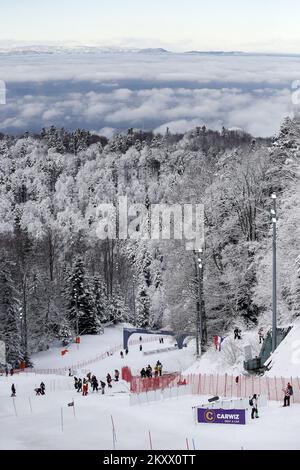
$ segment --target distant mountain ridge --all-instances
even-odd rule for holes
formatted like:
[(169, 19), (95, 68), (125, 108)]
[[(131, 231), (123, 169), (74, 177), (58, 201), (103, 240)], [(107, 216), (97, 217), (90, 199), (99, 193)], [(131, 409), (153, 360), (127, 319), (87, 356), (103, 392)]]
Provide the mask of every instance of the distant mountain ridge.
[(37, 44), (27, 45), (11, 45), (5, 44), (5, 46), (0, 43), (0, 55), (18, 55), (69, 54), (121, 54), (126, 53), (149, 54), (177, 54), (207, 56), (205, 55), (222, 56), (277, 56), (298, 57), (300, 54), (294, 53), (249, 52), (239, 51), (192, 50), (180, 52), (172, 51), (160, 47), (137, 48), (131, 48), (111, 46), (85, 45), (70, 44), (44, 45)]

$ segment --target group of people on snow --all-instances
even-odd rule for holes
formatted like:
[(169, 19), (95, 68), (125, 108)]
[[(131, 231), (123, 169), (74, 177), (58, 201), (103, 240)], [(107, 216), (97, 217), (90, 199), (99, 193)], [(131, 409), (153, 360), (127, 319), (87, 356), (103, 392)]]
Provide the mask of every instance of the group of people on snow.
[[(258, 411), (258, 401), (259, 395), (255, 394), (253, 394), (253, 395), (249, 400), (249, 404), (251, 407), (251, 417), (252, 419), (257, 418), (259, 418)], [(284, 402), (283, 407), (290, 406), (290, 398), (293, 394), (293, 388), (289, 381), (286, 386), (283, 390), (284, 394)]]
[[(124, 353), (121, 349), (120, 354), (121, 359), (125, 358), (124, 357)], [(125, 355), (127, 356), (129, 352), (128, 347), (125, 349)]]
[[(108, 388), (112, 388), (112, 382), (113, 380), (109, 372), (106, 377), (106, 383), (102, 380), (98, 380), (96, 376), (89, 372), (86, 377), (82, 379), (75, 376), (74, 379), (74, 387), (77, 393), (82, 393), (83, 396), (87, 396), (88, 392), (90, 386), (93, 392), (98, 392), (100, 386), (102, 394), (105, 395), (105, 388), (107, 383)], [(114, 375), (114, 379), (117, 383), (119, 380), (120, 372), (116, 368)]]
[(146, 368), (142, 368), (142, 369), (140, 372), (141, 379), (142, 378), (152, 378), (153, 376), (155, 377), (162, 376), (162, 363), (158, 360), (153, 369), (149, 363)]
[(239, 340), (242, 339), (242, 335), (241, 337), (242, 332), (240, 328), (236, 327), (234, 330), (234, 340), (239, 339)]
[(43, 380), (40, 384), (40, 386), (34, 389), (34, 390), (37, 396), (38, 395), (45, 395), (46, 393), (45, 394), (46, 388), (44, 383)]

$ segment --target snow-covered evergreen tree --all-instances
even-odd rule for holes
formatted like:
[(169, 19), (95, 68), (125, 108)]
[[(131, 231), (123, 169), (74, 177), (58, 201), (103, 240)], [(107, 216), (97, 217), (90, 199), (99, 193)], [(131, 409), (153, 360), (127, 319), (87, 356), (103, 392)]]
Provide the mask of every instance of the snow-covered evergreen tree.
[(21, 334), (21, 326), (19, 304), (16, 291), (11, 274), (12, 263), (2, 260), (0, 263), (0, 339), (5, 342), (6, 350), (6, 362), (14, 367), (18, 367), (21, 359), (23, 359), (22, 353)]

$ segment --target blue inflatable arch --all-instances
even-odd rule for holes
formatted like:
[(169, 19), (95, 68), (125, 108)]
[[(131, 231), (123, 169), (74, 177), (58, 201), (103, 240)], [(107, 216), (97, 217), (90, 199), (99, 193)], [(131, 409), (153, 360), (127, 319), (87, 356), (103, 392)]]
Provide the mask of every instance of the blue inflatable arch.
[(168, 330), (152, 330), (141, 328), (124, 328), (123, 331), (123, 347), (125, 350), (128, 346), (128, 343), (129, 339), (132, 334), (148, 334), (166, 336), (166, 335), (175, 337), (178, 346), (178, 350), (183, 348), (184, 341), (187, 337), (191, 336), (195, 336), (195, 334), (193, 333), (184, 333), (177, 335), (172, 331)]

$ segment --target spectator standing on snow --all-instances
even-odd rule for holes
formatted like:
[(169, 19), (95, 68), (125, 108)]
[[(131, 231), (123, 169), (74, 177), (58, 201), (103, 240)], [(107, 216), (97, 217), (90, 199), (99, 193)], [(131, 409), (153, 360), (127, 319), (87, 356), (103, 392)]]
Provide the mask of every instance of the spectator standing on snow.
[(14, 369), (12, 367), (10, 370), (10, 374), (12, 377), (14, 373)]
[(154, 376), (157, 377), (158, 377), (159, 373), (159, 370), (157, 364), (154, 368)]
[(262, 327), (258, 329), (260, 330), (258, 332), (259, 338), (259, 344), (260, 344), (262, 343), (264, 339), (263, 334), (263, 329)]
[(88, 382), (92, 383), (91, 382), (91, 373), (90, 371), (87, 375)]
[(92, 390), (95, 391), (99, 392), (98, 391), (98, 381), (95, 375), (93, 375), (92, 378), (92, 383), (91, 381), (92, 386)]
[(112, 379), (110, 374), (108, 373), (106, 377), (107, 383), (109, 388), (112, 388), (111, 381), (112, 383)]
[(258, 415), (258, 399), (256, 394), (255, 393), (249, 401), (249, 405), (252, 407), (251, 416), (252, 419), (260, 417)]
[(141, 373), (140, 371), (141, 378), (145, 378), (147, 375), (146, 376), (146, 372), (145, 368), (142, 368)]
[(124, 356), (123, 351), (120, 352), (120, 356), (123, 360)]
[(162, 365), (160, 361), (158, 360), (156, 365), (158, 369), (158, 373), (160, 377), (162, 374)]
[(76, 391), (78, 388), (78, 381), (77, 377), (74, 377), (74, 387)]
[(84, 377), (83, 381), (82, 390), (82, 394), (83, 396), (87, 396), (88, 392), (88, 383)]
[(128, 348), (126, 348), (125, 353), (127, 356), (129, 352)]
[(152, 367), (149, 365), (148, 364), (146, 371), (146, 376), (150, 378), (152, 377)]
[(284, 407), (289, 406), (290, 406), (290, 398), (293, 394), (293, 389), (290, 383), (289, 382), (284, 390), (283, 388), (284, 394)]
[(143, 348), (142, 343), (139, 347), (139, 349), (141, 352)]
[(82, 390), (82, 382), (81, 378), (79, 378), (77, 384), (77, 392), (81, 392)]
[(142, 337), (140, 335), (139, 340), (141, 343), (142, 341)]
[(15, 397), (16, 395), (16, 389), (14, 384), (12, 384), (11, 389), (11, 397)]
[(115, 381), (118, 382), (119, 380), (119, 376), (120, 374), (118, 370), (115, 370)]
[(45, 395), (45, 386), (44, 382), (41, 382), (40, 387), (42, 396), (43, 395)]
[(103, 396), (105, 393), (105, 386), (106, 386), (105, 382), (104, 382), (100, 380), (100, 382), (102, 394)]
[(238, 339), (239, 335), (239, 330), (240, 329), (236, 328), (234, 330), (234, 340)]

